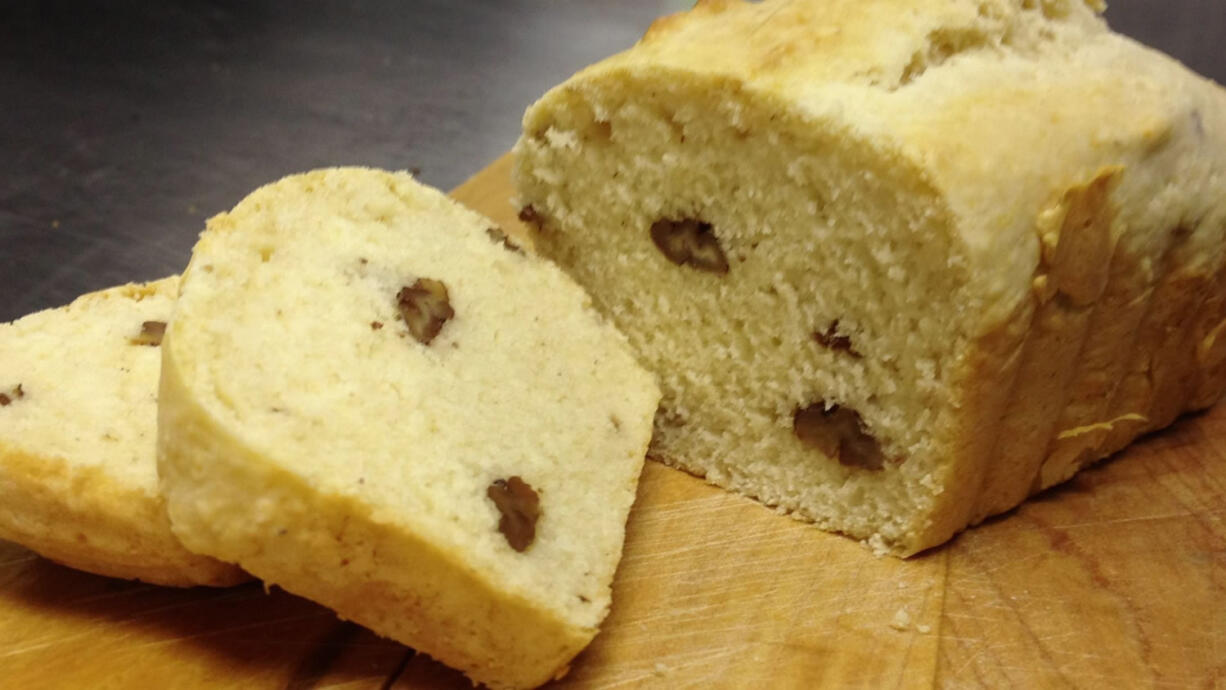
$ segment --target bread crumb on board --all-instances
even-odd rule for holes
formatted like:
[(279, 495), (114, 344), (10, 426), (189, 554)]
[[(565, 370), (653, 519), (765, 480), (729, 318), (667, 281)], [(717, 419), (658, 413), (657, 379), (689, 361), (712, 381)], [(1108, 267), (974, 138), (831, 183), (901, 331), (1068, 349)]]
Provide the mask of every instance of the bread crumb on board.
[(899, 608), (896, 612), (888, 625), (896, 630), (905, 631), (909, 629), (911, 622), (911, 617), (905, 608)]
[[(900, 631), (906, 631), (911, 629), (913, 619), (905, 607), (897, 610), (889, 623), (890, 628)], [(930, 634), (933, 628), (927, 624), (915, 624), (915, 630), (921, 634)]]

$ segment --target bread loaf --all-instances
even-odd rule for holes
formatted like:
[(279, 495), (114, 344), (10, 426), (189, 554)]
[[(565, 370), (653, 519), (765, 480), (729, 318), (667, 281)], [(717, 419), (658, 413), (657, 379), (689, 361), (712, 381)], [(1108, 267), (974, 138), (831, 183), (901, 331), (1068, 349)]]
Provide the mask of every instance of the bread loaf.
[(157, 485), (155, 451), (156, 399), (162, 331), (172, 312), (178, 279), (174, 277), (146, 284), (130, 284), (85, 295), (64, 307), (42, 311), (0, 326), (0, 537), (23, 545), (56, 562), (94, 573), (167, 585), (229, 585), (249, 578), (239, 568), (188, 552), (173, 535)]
[(556, 268), (520, 248), (487, 220), (401, 174), (354, 168), (316, 171), (265, 186), (207, 225), (184, 276), (179, 304), (164, 343), (159, 436), (159, 470), (174, 529), (189, 547), (241, 565), (266, 581), (324, 604), (383, 635), (402, 641), (495, 688), (536, 686), (565, 671), (569, 660), (591, 640), (605, 614), (659, 394), (652, 377), (636, 364), (622, 337), (592, 309), (584, 292)]
[(1096, 0), (705, 0), (691, 11), (660, 19), (634, 48), (578, 73), (527, 110), (514, 171), (524, 218), (537, 226), (536, 244), (592, 293), (595, 304), (627, 334), (641, 361), (658, 374), (664, 396), (655, 424), (654, 455), (673, 465), (899, 555), (913, 554), (1020, 502), (1189, 411), (1211, 405), (1224, 389), (1226, 310), (1226, 98), (1222, 89), (1164, 56), (1108, 30)]

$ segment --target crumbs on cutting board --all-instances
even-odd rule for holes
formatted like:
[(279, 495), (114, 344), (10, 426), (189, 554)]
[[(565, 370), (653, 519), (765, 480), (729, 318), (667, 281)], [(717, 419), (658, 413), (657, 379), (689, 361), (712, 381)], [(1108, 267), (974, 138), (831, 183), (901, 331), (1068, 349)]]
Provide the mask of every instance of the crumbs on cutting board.
[[(913, 621), (909, 612), (904, 608), (899, 608), (895, 613), (889, 624), (890, 627), (899, 631), (906, 631), (910, 629)], [(931, 632), (931, 626), (927, 624), (917, 624), (914, 629), (921, 634), (927, 634)]]
[(904, 631), (910, 628), (911, 620), (910, 615), (905, 608), (900, 608), (895, 613), (889, 624), (894, 630)]

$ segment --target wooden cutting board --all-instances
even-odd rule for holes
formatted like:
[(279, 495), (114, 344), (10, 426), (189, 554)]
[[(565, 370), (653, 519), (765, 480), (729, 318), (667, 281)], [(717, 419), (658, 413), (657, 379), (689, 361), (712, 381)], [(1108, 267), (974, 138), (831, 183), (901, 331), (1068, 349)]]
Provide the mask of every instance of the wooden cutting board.
[[(1220, 406), (1139, 443), (1108, 462), (925, 555), (906, 561), (877, 557), (850, 539), (829, 535), (656, 463), (648, 463), (628, 528), (625, 554), (614, 588), (614, 606), (601, 634), (556, 688), (815, 688), (819, 687), (1226, 688), (1226, 406)], [(250, 585), (227, 590), (173, 590), (91, 576), (45, 562), (22, 548), (0, 542), (0, 688), (468, 688), (463, 676), (296, 597)], [(511, 230), (520, 229), (510, 202), (509, 161), (505, 156), (457, 189), (453, 195)]]

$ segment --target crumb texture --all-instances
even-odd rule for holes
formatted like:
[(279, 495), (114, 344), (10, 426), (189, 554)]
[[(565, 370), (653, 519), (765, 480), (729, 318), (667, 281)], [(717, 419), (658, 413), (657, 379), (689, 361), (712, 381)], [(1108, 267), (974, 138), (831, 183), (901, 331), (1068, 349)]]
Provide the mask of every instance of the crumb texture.
[(914, 554), (1068, 476), (1185, 411), (1210, 404), (1222, 392), (1223, 242), (1226, 220), (1226, 99), (1221, 88), (1108, 29), (1098, 3), (1066, 0), (728, 2), (700, 2), (693, 10), (659, 20), (637, 46), (577, 74), (529, 108), (516, 150), (516, 181), (524, 220), (537, 228), (534, 244), (587, 288), (599, 308), (627, 334), (641, 361), (659, 375), (664, 397), (655, 421), (654, 453), (670, 463), (896, 554)]
[(175, 529), (195, 549), (240, 563), (253, 573), (450, 664), (492, 687), (520, 687), (545, 682), (590, 641), (610, 604), (610, 588), (659, 396), (653, 379), (636, 364), (622, 337), (593, 310), (582, 290), (551, 264), (508, 246), (485, 219), (401, 174), (355, 168), (323, 170), (287, 178), (254, 192), (234, 209), (211, 220), (185, 274), (179, 307), (165, 339), (159, 465)]
[(178, 277), (149, 283), (126, 285), (82, 296), (67, 306), (35, 313), (0, 327), (0, 537), (17, 542), (57, 562), (99, 574), (177, 586), (233, 584), (248, 578), (235, 567), (188, 552), (173, 535), (157, 485), (155, 452), (157, 391), (160, 352), (155, 341), (173, 311)]

